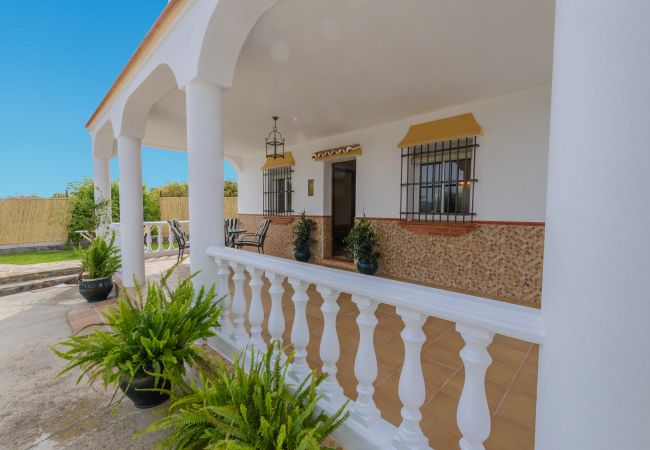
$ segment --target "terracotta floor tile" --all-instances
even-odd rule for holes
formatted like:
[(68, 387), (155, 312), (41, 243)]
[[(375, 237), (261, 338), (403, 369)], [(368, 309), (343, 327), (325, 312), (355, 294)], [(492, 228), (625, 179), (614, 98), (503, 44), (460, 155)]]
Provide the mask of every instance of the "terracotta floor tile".
[(443, 334), (454, 328), (454, 324), (452, 322), (437, 318), (433, 317), (429, 317), (425, 323), (423, 329), (427, 337), (427, 341), (435, 340)]
[(496, 414), (497, 416), (511, 421), (525, 427), (534, 428), (535, 422), (535, 398), (521, 393), (520, 392), (510, 391), (506, 396), (502, 404)]
[(432, 421), (423, 421), (422, 425), (422, 429), (429, 442), (429, 446), (437, 450), (455, 450), (459, 449), (459, 441), (460, 437), (438, 426)]
[(422, 358), (434, 362), (456, 369), (462, 367), (462, 362), (459, 354), (457, 351), (451, 350), (435, 342), (425, 346), (422, 352)]
[(430, 401), (426, 404), (422, 410), (423, 418), (423, 429), (428, 425), (435, 424), (446, 431), (460, 437), (460, 432), (458, 428), (456, 420), (457, 404), (457, 399), (441, 391)]
[(492, 428), (491, 433), (485, 444), (486, 449), (491, 450), (534, 450), (534, 430), (530, 428), (519, 425), (503, 418), (497, 416), (492, 419)]
[(537, 375), (538, 371), (538, 357), (536, 353), (531, 352), (526, 359), (521, 369), (522, 372), (534, 375)]
[(536, 398), (537, 392), (537, 377), (538, 376), (521, 371), (518, 374), (513, 383), (511, 387), (511, 392), (518, 392), (531, 397)]
[(496, 334), (493, 339), (493, 343), (518, 350), (527, 352), (532, 346), (533, 344), (523, 341), (502, 335)]
[(440, 345), (453, 351), (458, 352), (463, 348), (465, 344), (460, 334), (455, 331), (451, 330), (443, 335), (437, 340), (436, 339), (436, 344)]
[(494, 361), (500, 362), (514, 367), (519, 367), (523, 363), (525, 358), (526, 358), (527, 352), (507, 347), (499, 344), (494, 343), (489, 346), (488, 350)]
[(512, 382), (517, 371), (517, 369), (511, 366), (495, 361), (490, 366), (487, 371), (486, 376), (486, 380), (504, 388), (508, 388)]

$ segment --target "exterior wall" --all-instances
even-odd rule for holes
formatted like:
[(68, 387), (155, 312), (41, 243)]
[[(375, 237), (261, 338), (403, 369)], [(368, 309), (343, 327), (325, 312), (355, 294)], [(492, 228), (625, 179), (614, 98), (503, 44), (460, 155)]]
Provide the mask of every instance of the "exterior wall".
[[(379, 275), (394, 277), (518, 303), (539, 304), (541, 289), (550, 95), (550, 86), (542, 86), (531, 90), (433, 112), (404, 120), (289, 147), (296, 161), (293, 176), (293, 208), (296, 214), (304, 210), (319, 223), (318, 246), (313, 252), (317, 263), (328, 257), (330, 231), (330, 170), (332, 161), (316, 162), (311, 160), (311, 153), (323, 149), (358, 143), (363, 147), (363, 155), (357, 157), (356, 214), (371, 217), (379, 233), (381, 257)], [(479, 137), (476, 164), (475, 207), (477, 228), (464, 236), (432, 236), (414, 233), (399, 226), (400, 170), (400, 151), (395, 147), (411, 124), (472, 111), (484, 130), (484, 136)], [(255, 229), (262, 213), (262, 178), (260, 168), (265, 160), (261, 151), (259, 155), (245, 157), (239, 177), (239, 215), (246, 221), (252, 222), (244, 228)], [(292, 258), (291, 225), (272, 224), (267, 241), (267, 253)], [(307, 182), (314, 178), (315, 196), (307, 197)]]

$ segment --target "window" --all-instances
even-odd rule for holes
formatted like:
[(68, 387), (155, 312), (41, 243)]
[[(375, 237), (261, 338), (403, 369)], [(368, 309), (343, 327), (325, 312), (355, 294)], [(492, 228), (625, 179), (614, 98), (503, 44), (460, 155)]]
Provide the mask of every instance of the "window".
[(474, 176), (475, 164), (475, 151), (478, 145), (475, 137), (472, 137), (402, 148), (401, 202), (400, 215), (403, 220), (467, 222), (473, 219), (473, 184), (477, 181)]
[(292, 214), (292, 174), (293, 170), (290, 166), (286, 166), (263, 170), (263, 213), (267, 216), (283, 216)]

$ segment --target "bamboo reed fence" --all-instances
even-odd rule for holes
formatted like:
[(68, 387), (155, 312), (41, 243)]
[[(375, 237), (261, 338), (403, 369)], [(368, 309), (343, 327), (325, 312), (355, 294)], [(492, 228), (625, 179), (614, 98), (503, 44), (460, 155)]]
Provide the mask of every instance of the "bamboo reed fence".
[(41, 243), (60, 243), (66, 241), (68, 232), (67, 227), (70, 220), (71, 209), (67, 199), (63, 198), (42, 199), (38, 198), (20, 198), (16, 199), (0, 199), (0, 245), (36, 244)]
[[(160, 197), (160, 209), (161, 221), (174, 219), (179, 220), (189, 220), (189, 216), (188, 197)], [(237, 217), (237, 197), (224, 197), (224, 217)]]

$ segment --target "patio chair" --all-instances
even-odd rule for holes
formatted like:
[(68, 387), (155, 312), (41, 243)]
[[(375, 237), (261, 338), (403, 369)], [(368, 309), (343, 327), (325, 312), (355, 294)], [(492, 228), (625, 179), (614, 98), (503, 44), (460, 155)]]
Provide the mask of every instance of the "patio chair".
[(264, 244), (271, 220), (267, 219), (263, 219), (256, 233), (251, 233), (243, 234), (239, 239), (235, 241), (235, 246), (240, 249), (243, 249), (243, 247), (253, 247), (257, 248), (258, 252), (264, 254)]
[[(190, 248), (190, 244), (189, 237), (184, 231), (180, 224), (176, 219), (168, 221), (169, 226), (174, 238), (178, 245), (178, 255), (177, 262), (180, 262), (182, 260), (185, 250)], [(174, 242), (169, 242), (170, 246), (172, 246)]]
[(224, 225), (225, 245), (229, 247), (234, 247), (235, 245), (236, 235), (229, 233), (229, 230), (234, 229), (238, 229), (240, 225), (239, 218), (226, 218), (224, 221)]

